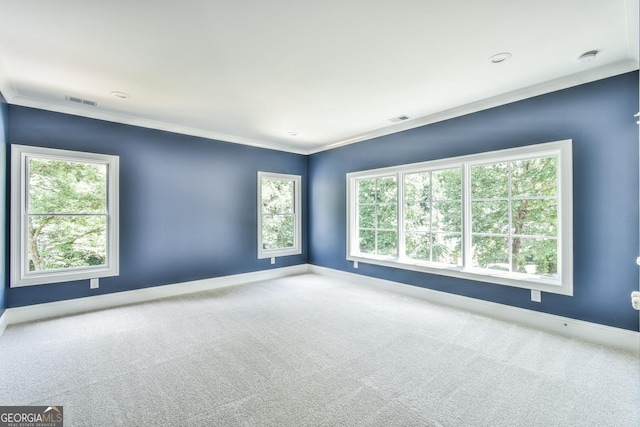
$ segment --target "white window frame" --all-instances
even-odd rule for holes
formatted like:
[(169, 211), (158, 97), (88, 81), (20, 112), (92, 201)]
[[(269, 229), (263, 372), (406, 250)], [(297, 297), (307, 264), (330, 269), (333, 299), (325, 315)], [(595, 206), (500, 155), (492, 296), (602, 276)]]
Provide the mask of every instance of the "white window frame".
[[(119, 275), (119, 156), (19, 145), (12, 145), (11, 152), (11, 287), (17, 287), (91, 279)], [(78, 162), (103, 164), (107, 166), (107, 248), (105, 265), (34, 272), (28, 272), (28, 226), (26, 221), (28, 173), (27, 163), (29, 158), (47, 159)]]
[[(572, 140), (558, 141), (490, 152), (365, 171), (354, 172), (346, 174), (347, 188), (347, 260), (454, 277), (565, 295), (573, 296), (573, 195)], [(554, 277), (537, 276), (475, 268), (471, 267), (471, 221), (470, 168), (474, 165), (551, 156), (556, 156), (558, 160), (557, 170), (558, 208), (558, 276)], [(449, 266), (430, 262), (413, 260), (403, 256), (405, 236), (404, 230), (403, 175), (420, 171), (429, 171), (462, 167), (462, 230), (463, 267)], [(395, 257), (368, 254), (359, 252), (357, 198), (357, 180), (381, 177), (396, 175), (398, 186), (398, 243), (399, 255)]]
[[(282, 257), (283, 256), (297, 255), (302, 253), (302, 230), (301, 226), (302, 222), (301, 209), (301, 176), (296, 175), (258, 171), (257, 180), (257, 205), (258, 209), (257, 226), (257, 242), (258, 248), (257, 259)], [(271, 249), (263, 249), (263, 235), (262, 220), (263, 216), (262, 205), (262, 183), (263, 179), (279, 180), (288, 181), (293, 183), (294, 192), (293, 196), (294, 200), (293, 212), (294, 224), (294, 244), (292, 247)]]

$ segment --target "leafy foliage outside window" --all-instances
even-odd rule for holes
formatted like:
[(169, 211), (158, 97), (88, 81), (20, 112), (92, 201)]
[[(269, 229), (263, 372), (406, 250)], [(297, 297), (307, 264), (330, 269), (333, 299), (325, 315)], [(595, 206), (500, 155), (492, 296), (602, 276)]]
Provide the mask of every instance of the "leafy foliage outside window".
[(107, 166), (103, 164), (67, 161), (38, 158), (28, 158), (28, 186), (26, 219), (28, 223), (28, 271), (35, 272), (105, 265), (107, 248)]
[(428, 261), (457, 266), (462, 266), (462, 182), (461, 168), (404, 174), (404, 209), (406, 241), (406, 256), (411, 259)]
[(555, 277), (558, 273), (558, 218), (557, 157), (539, 158), (471, 166), (472, 260), (473, 266), (519, 273), (549, 276)]

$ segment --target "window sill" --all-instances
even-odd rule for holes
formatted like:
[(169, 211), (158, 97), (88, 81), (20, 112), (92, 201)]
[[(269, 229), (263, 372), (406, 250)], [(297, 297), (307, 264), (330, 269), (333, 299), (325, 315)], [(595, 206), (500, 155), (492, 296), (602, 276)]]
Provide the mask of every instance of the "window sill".
[(293, 248), (289, 249), (264, 250), (258, 253), (257, 259), (274, 258), (281, 257), (285, 256), (298, 255), (302, 254), (302, 250), (297, 248)]
[(33, 273), (28, 274), (21, 277), (15, 277), (10, 287), (18, 287), (40, 285), (55, 283), (60, 283), (74, 281), (87, 280), (95, 278), (118, 276), (119, 272), (117, 267), (104, 267), (100, 268), (71, 269), (64, 271)]
[(399, 259), (391, 257), (363, 255), (364, 254), (348, 255), (347, 260), (362, 263), (402, 269), (463, 279), (534, 290), (538, 290), (544, 292), (572, 296), (573, 292), (572, 283), (563, 283), (558, 279), (541, 276), (507, 273), (482, 269), (464, 269), (461, 267), (454, 267), (429, 263), (408, 259)]

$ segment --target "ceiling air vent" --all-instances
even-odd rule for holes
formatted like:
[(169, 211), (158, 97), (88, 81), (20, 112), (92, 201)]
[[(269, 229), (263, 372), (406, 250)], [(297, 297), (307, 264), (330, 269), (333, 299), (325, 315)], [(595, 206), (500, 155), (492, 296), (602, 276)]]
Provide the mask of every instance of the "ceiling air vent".
[(392, 123), (397, 123), (411, 119), (409, 118), (411, 117), (404, 115), (400, 115), (402, 116), (395, 117), (388, 120)]
[(80, 104), (85, 105), (96, 107), (97, 103), (93, 101), (88, 100), (79, 98), (77, 97), (67, 96), (66, 98), (68, 101)]

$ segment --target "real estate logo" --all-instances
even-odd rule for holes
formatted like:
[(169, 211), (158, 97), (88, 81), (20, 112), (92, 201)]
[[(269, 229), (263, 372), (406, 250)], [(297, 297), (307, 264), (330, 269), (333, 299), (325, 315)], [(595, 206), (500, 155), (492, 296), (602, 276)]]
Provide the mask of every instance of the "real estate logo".
[(0, 427), (63, 427), (63, 406), (0, 406)]

